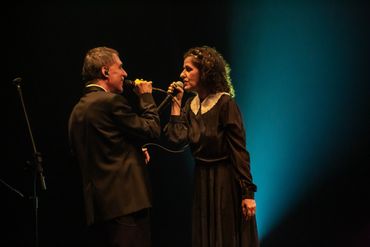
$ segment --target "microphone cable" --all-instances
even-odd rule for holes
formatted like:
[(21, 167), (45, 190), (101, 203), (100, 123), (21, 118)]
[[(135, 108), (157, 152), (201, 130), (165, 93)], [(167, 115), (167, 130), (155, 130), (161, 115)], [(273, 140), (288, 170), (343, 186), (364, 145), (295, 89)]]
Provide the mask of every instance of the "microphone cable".
[(168, 152), (173, 153), (179, 153), (183, 152), (188, 148), (189, 144), (187, 144), (180, 149), (179, 150), (175, 150), (167, 148), (159, 144), (155, 143), (147, 143), (143, 145), (142, 148), (147, 148), (149, 146), (156, 146)]
[[(175, 96), (174, 96), (166, 91), (160, 88), (156, 88), (154, 87), (152, 88), (154, 91), (158, 91), (171, 96), (171, 97), (173, 100)], [(175, 102), (181, 109), (181, 106), (177, 100), (172, 101)]]
[[(183, 152), (188, 148), (189, 144), (187, 144), (180, 149), (179, 150), (175, 150), (167, 148), (159, 144), (155, 143), (147, 143), (143, 145), (142, 148), (147, 148), (149, 146), (155, 146), (161, 148), (161, 149), (171, 153), (179, 153)], [(153, 90), (156, 91), (163, 93), (167, 95), (170, 95), (173, 100), (175, 96), (174, 96), (166, 91), (160, 88), (152, 87)], [(176, 99), (172, 102), (175, 102), (181, 109), (181, 106), (179, 102)], [(130, 82), (131, 84), (131, 81)]]

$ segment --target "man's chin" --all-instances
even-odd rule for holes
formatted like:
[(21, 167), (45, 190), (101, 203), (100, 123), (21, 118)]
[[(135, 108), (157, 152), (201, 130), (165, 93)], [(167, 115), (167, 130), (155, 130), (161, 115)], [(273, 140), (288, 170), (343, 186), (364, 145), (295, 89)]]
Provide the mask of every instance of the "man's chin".
[(119, 88), (116, 88), (114, 91), (114, 93), (119, 94), (123, 93), (123, 89), (124, 91), (123, 87)]

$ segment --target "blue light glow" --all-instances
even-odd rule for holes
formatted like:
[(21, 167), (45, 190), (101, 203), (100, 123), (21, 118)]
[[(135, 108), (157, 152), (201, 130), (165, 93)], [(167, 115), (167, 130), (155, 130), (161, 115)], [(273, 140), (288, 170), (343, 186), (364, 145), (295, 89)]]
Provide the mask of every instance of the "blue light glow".
[(231, 67), (233, 80), (236, 91), (236, 98), (243, 113), (247, 134), (247, 147), (251, 155), (251, 163), (254, 180), (258, 187), (257, 200), (257, 221), (261, 239), (268, 234), (299, 201), (304, 196), (327, 175), (331, 168), (329, 153), (338, 149), (337, 144), (350, 135), (350, 124), (355, 114), (350, 107), (355, 100), (357, 82), (349, 76), (356, 68), (354, 61), (361, 58), (361, 52), (355, 44), (358, 40), (354, 39), (359, 30), (352, 30), (353, 15), (343, 6), (336, 6), (328, 4), (303, 3), (279, 4), (267, 1), (259, 1), (258, 3), (248, 4), (235, 3), (233, 11), (231, 46), (232, 51)]

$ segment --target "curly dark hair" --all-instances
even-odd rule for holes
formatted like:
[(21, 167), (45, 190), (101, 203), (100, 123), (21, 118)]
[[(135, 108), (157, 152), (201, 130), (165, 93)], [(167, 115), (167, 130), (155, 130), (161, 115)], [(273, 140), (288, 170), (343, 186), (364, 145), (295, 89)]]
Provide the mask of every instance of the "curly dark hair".
[(214, 48), (207, 46), (203, 46), (199, 47), (190, 48), (184, 55), (184, 59), (188, 57), (192, 57), (192, 61), (195, 67), (199, 70), (200, 74), (200, 83), (203, 87), (207, 89), (209, 93), (225, 92), (229, 93), (233, 98), (235, 94), (234, 89), (231, 81), (230, 74), (230, 67), (221, 54)]

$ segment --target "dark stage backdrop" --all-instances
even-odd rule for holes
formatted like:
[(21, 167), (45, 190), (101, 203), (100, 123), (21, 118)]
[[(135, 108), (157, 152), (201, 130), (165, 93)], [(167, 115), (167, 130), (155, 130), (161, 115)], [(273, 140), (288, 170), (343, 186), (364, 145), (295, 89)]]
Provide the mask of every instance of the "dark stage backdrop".
[[(81, 246), (84, 230), (84, 218), (79, 169), (70, 156), (67, 137), (67, 121), (72, 108), (79, 98), (83, 87), (80, 74), (84, 55), (91, 48), (104, 45), (118, 49), (129, 79), (142, 78), (153, 81), (153, 86), (164, 89), (173, 81), (178, 81), (182, 65), (182, 56), (185, 50), (193, 46), (206, 44), (220, 48), (221, 52), (228, 52), (228, 21), (228, 4), (198, 4), (194, 6), (166, 3), (102, 2), (87, 1), (83, 3), (55, 4), (41, 3), (17, 4), (2, 10), (1, 23), (5, 43), (3, 49), (5, 55), (3, 72), (5, 76), (3, 97), (5, 125), (3, 139), (3, 159), (0, 171), (0, 178), (9, 185), (24, 194), (24, 199), (4, 184), (0, 184), (2, 203), (1, 217), (0, 247), (10, 243), (14, 246), (31, 246), (34, 242), (35, 217), (32, 200), (28, 199), (32, 195), (33, 185), (32, 169), (25, 170), (26, 161), (33, 161), (33, 151), (18, 93), (11, 81), (17, 77), (22, 77), (22, 91), (37, 148), (42, 154), (47, 191), (38, 191), (39, 199), (38, 210), (39, 242), (41, 246)], [(191, 246), (191, 212), (192, 161), (188, 156), (188, 151), (174, 155), (155, 146), (150, 148), (152, 161), (149, 167), (153, 189), (152, 232), (154, 246)], [(159, 92), (154, 92), (155, 99), (159, 104), (166, 96)], [(169, 112), (167, 108), (163, 113), (163, 125), (167, 121)]]
[[(206, 45), (216, 47), (231, 63), (231, 51), (238, 49), (231, 46), (231, 34), (231, 5), (226, 1), (222, 3), (151, 3), (99, 1), (76, 2), (67, 4), (55, 3), (21, 3), (2, 8), (0, 17), (2, 34), (2, 71), (4, 76), (2, 81), (3, 131), (0, 174), (0, 195), (1, 199), (0, 222), (0, 246), (34, 246), (35, 230), (35, 219), (38, 219), (39, 244), (44, 247), (65, 246), (81, 246), (85, 232), (79, 168), (70, 156), (67, 135), (67, 123), (70, 111), (81, 95), (82, 87), (80, 74), (84, 54), (91, 48), (104, 45), (118, 50), (130, 79), (141, 78), (153, 81), (155, 87), (166, 89), (169, 83), (179, 79), (184, 51), (193, 46)], [(333, 229), (342, 229), (339, 234), (330, 234), (331, 241), (339, 247), (344, 232), (348, 233), (343, 246), (348, 246), (349, 239), (353, 239), (353, 246), (365, 246), (370, 235), (369, 198), (369, 116), (367, 110), (361, 109), (364, 114), (361, 135), (345, 156), (354, 158), (354, 166), (346, 165), (340, 176), (325, 182), (317, 193), (304, 200), (272, 231), (261, 239), (261, 246), (328, 246), (320, 244), (328, 241), (322, 231), (329, 231), (333, 223), (337, 226)], [(150, 173), (153, 191), (152, 234), (154, 247), (191, 246), (191, 209), (193, 162), (187, 149), (182, 153), (171, 153), (153, 145), (150, 149), (152, 161), (148, 168)], [(18, 92), (12, 81), (15, 77), (22, 77), (22, 91), (37, 150), (42, 154), (44, 172), (47, 188), (46, 192), (38, 190), (38, 216), (36, 217), (32, 198), (34, 182), (28, 161), (33, 161), (33, 150)], [(328, 217), (322, 216), (322, 223), (309, 221), (304, 211), (316, 216), (330, 211), (338, 200), (343, 204)], [(361, 63), (363, 73), (355, 76), (362, 78), (366, 91), (369, 87), (369, 55)], [(164, 98), (163, 94), (155, 92), (154, 96), (158, 104)], [(166, 123), (169, 114), (168, 109), (162, 114), (162, 124)], [(364, 33), (369, 33), (369, 25), (364, 21), (362, 28)], [(257, 2), (250, 3), (255, 7), (243, 14), (252, 16)], [(354, 232), (355, 225), (361, 225), (361, 232)], [(351, 160), (338, 160), (339, 164), (351, 163)], [(360, 12), (367, 21), (368, 11)], [(369, 54), (369, 46), (365, 46), (364, 54)], [(242, 99), (243, 94), (236, 95)], [(323, 201), (322, 206), (316, 202)], [(257, 205), (265, 203), (257, 201)], [(243, 72), (231, 71), (238, 74)]]

